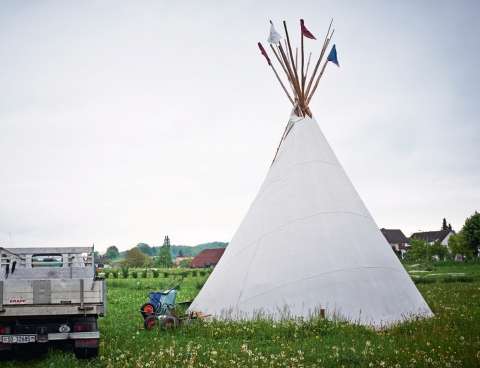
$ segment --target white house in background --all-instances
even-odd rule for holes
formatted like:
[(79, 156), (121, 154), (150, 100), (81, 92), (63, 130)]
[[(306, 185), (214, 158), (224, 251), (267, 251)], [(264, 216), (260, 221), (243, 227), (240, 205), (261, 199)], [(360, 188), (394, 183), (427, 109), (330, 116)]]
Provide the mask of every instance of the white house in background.
[(396, 248), (394, 249), (401, 252), (402, 258), (404, 258), (404, 254), (408, 251), (408, 244), (409, 240), (408, 239), (400, 229), (388, 229), (382, 228), (381, 231), (384, 236), (391, 247), (392, 247)]
[(430, 244), (433, 244), (438, 241), (443, 245), (447, 247), (448, 247), (448, 240), (453, 233), (453, 231), (448, 229), (446, 230), (434, 231), (413, 233), (410, 237), (411, 240), (414, 237), (425, 240), (426, 241)]
[(96, 258), (94, 259), (94, 263), (96, 268), (112, 268), (112, 266), (108, 263), (110, 263), (107, 258), (106, 260), (104, 257), (99, 257), (101, 258)]
[(400, 229), (388, 229), (382, 228), (381, 231), (382, 233), (385, 237), (388, 243), (397, 250), (400, 250), (408, 245), (408, 239), (403, 233)]

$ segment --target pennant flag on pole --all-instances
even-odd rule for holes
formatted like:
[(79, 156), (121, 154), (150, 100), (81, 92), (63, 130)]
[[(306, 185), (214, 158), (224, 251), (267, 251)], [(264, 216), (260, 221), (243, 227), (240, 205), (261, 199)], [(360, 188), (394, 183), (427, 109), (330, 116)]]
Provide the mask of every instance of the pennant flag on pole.
[(304, 21), (302, 18), (300, 21), (302, 34), (306, 37), (312, 39), (316, 40), (316, 39), (304, 25)]
[(259, 41), (258, 45), (262, 54), (266, 59), (268, 63), (269, 67), (270, 66), (272, 65), (270, 60), (265, 50)]
[(279, 43), (282, 37), (274, 28), (274, 26), (272, 22), (270, 22), (271, 24), (270, 34), (267, 40), (267, 42), (271, 44), (275, 44)]
[(340, 66), (338, 61), (337, 54), (335, 44), (334, 44), (327, 58), (327, 60), (332, 62), (338, 66), (339, 68)]

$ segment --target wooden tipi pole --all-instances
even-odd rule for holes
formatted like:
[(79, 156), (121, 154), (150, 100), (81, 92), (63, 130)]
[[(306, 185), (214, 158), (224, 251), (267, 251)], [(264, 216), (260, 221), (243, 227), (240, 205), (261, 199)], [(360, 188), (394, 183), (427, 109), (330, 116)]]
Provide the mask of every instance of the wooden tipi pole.
[(314, 87), (311, 92), (310, 95), (307, 100), (307, 104), (309, 103), (315, 92), (321, 78), (323, 74), (327, 64), (328, 64), (328, 60), (325, 60), (325, 62), (321, 71), (318, 77)]
[(318, 60), (315, 67), (308, 85), (306, 91), (306, 95), (308, 96), (311, 86), (314, 80), (322, 59), (323, 57), (328, 44), (327, 44), (333, 35), (333, 31), (331, 36), (329, 37), (328, 38), (333, 20), (334, 19), (332, 19), (324, 41), (323, 47)]
[(306, 79), (306, 75), (307, 77), (309, 67), (312, 54), (313, 53), (310, 53), (307, 65), (305, 72), (305, 81)]
[(278, 80), (285, 92), (290, 101), (291, 101), (292, 105), (294, 105), (294, 102), (290, 96), (281, 79), (275, 69), (268, 55), (260, 42), (258, 42), (258, 46), (261, 52), (261, 53), (266, 59), (268, 63), (268, 64), (272, 69)]
[(291, 88), (295, 98), (297, 94), (292, 84), (292, 81), (290, 76), (286, 68), (282, 58), (280, 57), (274, 48), (272, 44), (270, 44), (270, 46), (278, 61), (282, 67), (287, 77)]
[(292, 82), (293, 86), (295, 89), (297, 95), (300, 99), (300, 92), (298, 84), (298, 80), (295, 77), (295, 76), (294, 72), (293, 72), (287, 57), (280, 44), (279, 47), (282, 57), (284, 60)]
[(273, 65), (272, 63), (271, 65), (270, 65), (276, 76), (281, 85), (287, 96), (292, 104), (293, 105), (295, 104), (293, 100), (289, 94), (283, 83), (280, 78)]
[(288, 126), (290, 122), (290, 119), (286, 126), (281, 139), (278, 146), (274, 157), (272, 161), (271, 166), (272, 167), (282, 143), (286, 133)]
[[(299, 99), (299, 103), (303, 108), (304, 102), (304, 97), (302, 93), (301, 94), (301, 90), (299, 82), (298, 74), (295, 67), (293, 69), (294, 71), (296, 88), (298, 92)], [(293, 57), (289, 36), (288, 31), (285, 20), (283, 23), (286, 34), (287, 42), (290, 53), (292, 65), (295, 65), (293, 58)]]
[(302, 95), (304, 95), (305, 89), (304, 91), (305, 86), (305, 82), (304, 65), (304, 36), (302, 31), (301, 33), (301, 74), (302, 91)]

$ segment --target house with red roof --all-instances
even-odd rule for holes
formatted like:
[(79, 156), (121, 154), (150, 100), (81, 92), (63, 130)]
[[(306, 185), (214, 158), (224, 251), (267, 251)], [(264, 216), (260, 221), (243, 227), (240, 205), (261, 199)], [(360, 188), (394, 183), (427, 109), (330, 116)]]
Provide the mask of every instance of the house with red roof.
[(226, 248), (217, 248), (215, 249), (205, 249), (195, 256), (189, 266), (191, 268), (214, 268), (218, 263), (224, 252)]

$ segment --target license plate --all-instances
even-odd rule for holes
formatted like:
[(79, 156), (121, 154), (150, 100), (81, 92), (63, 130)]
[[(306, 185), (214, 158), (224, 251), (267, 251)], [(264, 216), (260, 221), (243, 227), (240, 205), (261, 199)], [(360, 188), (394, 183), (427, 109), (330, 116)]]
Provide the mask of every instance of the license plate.
[(2, 343), (24, 343), (35, 342), (35, 335), (17, 335), (13, 336), (2, 336)]

